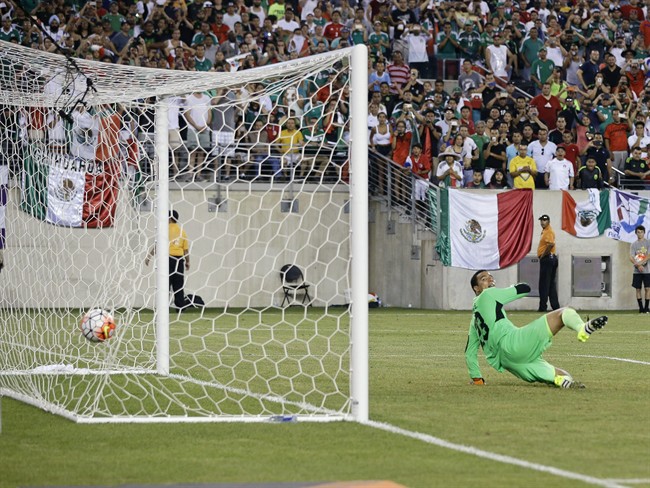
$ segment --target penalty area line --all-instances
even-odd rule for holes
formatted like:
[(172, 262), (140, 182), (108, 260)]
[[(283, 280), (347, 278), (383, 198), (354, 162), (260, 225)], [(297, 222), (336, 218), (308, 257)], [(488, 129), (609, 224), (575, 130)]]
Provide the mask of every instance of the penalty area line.
[(426, 434), (407, 430), (387, 423), (372, 421), (367, 421), (362, 424), (372, 427), (391, 433), (400, 435), (444, 448), (506, 464), (514, 465), (527, 469), (546, 473), (564, 478), (577, 480), (588, 484), (610, 488), (626, 488), (625, 485), (618, 484), (615, 480), (602, 479), (578, 473), (527, 461), (520, 459), (487, 451), (470, 446), (454, 443)]

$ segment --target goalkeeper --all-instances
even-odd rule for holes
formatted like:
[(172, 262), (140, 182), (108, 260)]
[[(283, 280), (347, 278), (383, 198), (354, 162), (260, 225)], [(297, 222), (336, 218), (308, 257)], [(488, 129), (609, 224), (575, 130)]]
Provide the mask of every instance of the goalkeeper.
[(558, 309), (544, 315), (523, 327), (517, 327), (507, 317), (504, 309), (505, 305), (528, 294), (531, 289), (528, 284), (522, 283), (506, 288), (496, 288), (493, 276), (487, 270), (479, 270), (471, 278), (471, 286), (476, 295), (473, 302), (473, 316), (469, 330), (469, 335), (465, 351), (466, 363), (473, 384), (481, 385), (485, 383), (478, 365), (477, 352), (480, 345), (483, 349), (487, 362), (499, 372), (506, 370), (522, 380), (529, 382), (541, 382), (565, 388), (585, 388), (582, 384), (574, 380), (569, 373), (553, 366), (542, 358), (542, 353), (551, 345), (553, 336), (566, 326), (575, 331), (579, 341), (585, 342), (593, 332), (605, 326), (608, 319), (605, 315), (584, 323), (575, 310), (567, 307)]

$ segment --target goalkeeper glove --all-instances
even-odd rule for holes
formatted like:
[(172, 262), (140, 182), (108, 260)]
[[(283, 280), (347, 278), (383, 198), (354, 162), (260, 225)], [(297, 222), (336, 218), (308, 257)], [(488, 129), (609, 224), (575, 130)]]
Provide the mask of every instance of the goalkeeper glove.
[(472, 378), (471, 383), (469, 384), (478, 385), (484, 385), (486, 384), (484, 379), (482, 378)]

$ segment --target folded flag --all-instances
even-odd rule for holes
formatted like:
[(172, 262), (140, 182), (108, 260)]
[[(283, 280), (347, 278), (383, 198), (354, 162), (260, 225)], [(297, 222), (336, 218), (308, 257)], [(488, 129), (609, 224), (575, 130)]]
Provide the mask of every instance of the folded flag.
[(568, 191), (562, 191), (562, 229), (568, 233), (580, 238), (591, 238), (601, 236), (611, 225), (609, 198), (609, 190), (603, 190), (599, 192), (597, 189), (588, 189), (588, 199), (577, 203)]
[(79, 106), (71, 115), (72, 122), (70, 148), (54, 150), (42, 145), (29, 145), (24, 153), (21, 209), (38, 218), (56, 225), (71, 227), (108, 227), (113, 226), (117, 204), (118, 189), (122, 160), (119, 144), (119, 133), (122, 121), (122, 111), (108, 106), (95, 107), (93, 116), (84, 106)]
[(119, 170), (115, 163), (103, 163), (96, 160), (86, 160), (66, 154), (54, 153), (35, 146), (30, 146), (25, 153), (21, 208), (30, 215), (53, 224), (68, 227), (109, 227), (113, 225), (117, 203)]

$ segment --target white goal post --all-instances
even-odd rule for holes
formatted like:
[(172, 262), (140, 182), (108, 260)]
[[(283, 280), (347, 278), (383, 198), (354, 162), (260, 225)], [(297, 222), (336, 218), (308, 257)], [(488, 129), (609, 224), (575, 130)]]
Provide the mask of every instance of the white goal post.
[[(0, 272), (0, 393), (81, 423), (145, 422), (234, 422), (368, 420), (368, 240), (367, 47), (360, 46), (278, 64), (238, 71), (234, 62), (230, 72), (186, 72), (110, 64), (47, 53), (0, 41), (0, 250), (4, 266)], [(116, 326), (113, 338), (95, 344), (85, 339), (78, 328), (82, 315), (97, 307), (113, 315)]]

